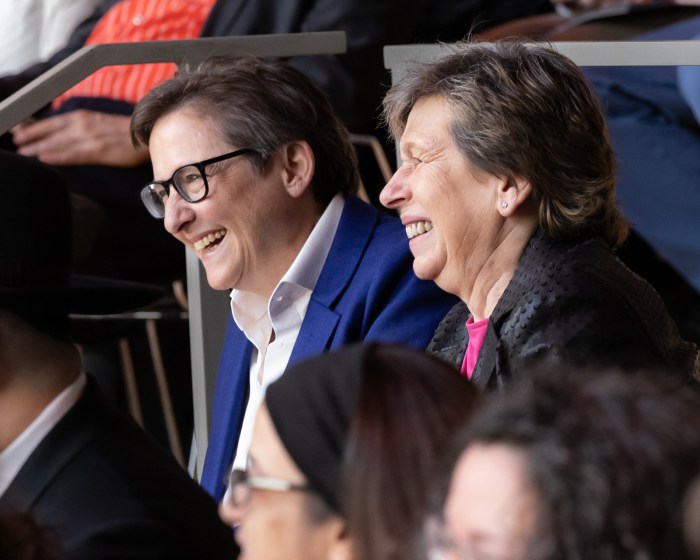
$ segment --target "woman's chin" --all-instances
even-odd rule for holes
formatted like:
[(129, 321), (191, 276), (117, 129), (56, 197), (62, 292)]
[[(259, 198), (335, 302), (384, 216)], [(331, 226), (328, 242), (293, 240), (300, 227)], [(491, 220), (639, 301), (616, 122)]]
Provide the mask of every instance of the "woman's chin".
[(439, 272), (433, 264), (420, 257), (414, 259), (413, 268), (415, 274), (419, 279), (424, 280), (430, 280), (434, 281), (438, 277)]
[(227, 291), (232, 289), (231, 282), (225, 277), (217, 270), (209, 270), (205, 265), (205, 270), (207, 278), (207, 282), (212, 289), (219, 291)]

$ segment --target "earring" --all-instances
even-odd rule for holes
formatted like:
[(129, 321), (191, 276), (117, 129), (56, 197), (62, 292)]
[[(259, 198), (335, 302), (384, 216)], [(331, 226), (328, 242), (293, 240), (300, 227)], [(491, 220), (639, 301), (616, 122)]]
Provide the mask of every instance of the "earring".
[(504, 209), (508, 208), (509, 205), (507, 201), (502, 201), (501, 204), (501, 208)]

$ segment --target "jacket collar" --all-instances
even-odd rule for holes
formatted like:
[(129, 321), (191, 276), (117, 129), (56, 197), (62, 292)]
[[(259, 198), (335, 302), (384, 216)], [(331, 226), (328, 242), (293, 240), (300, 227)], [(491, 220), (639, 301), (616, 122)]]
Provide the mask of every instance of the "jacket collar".
[[(350, 196), (346, 198), (345, 205), (334, 240), (312, 296), (293, 351), (289, 363), (294, 363), (302, 359), (322, 352), (330, 343), (341, 316), (333, 309), (351, 282), (370, 241), (378, 219), (377, 211), (356, 197)], [(314, 329), (304, 329), (305, 324), (314, 324)]]
[(94, 382), (88, 376), (88, 382), (79, 400), (56, 425), (32, 453), (6, 491), (0, 498), (0, 512), (10, 512), (27, 511), (34, 506), (46, 489), (69, 461), (85, 447), (97, 434), (107, 420), (104, 411), (108, 408)]

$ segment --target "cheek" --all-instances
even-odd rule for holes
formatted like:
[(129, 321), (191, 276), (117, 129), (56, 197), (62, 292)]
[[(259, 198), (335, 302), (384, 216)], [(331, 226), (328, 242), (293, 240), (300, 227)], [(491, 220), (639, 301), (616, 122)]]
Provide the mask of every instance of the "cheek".
[(251, 503), (249, 510), (242, 521), (239, 529), (245, 550), (251, 553), (245, 555), (256, 560), (261, 559), (308, 560), (310, 551), (316, 543), (313, 537), (312, 526), (307, 521), (303, 511), (296, 507), (289, 507), (295, 504), (285, 504), (280, 499), (275, 503), (255, 504)]

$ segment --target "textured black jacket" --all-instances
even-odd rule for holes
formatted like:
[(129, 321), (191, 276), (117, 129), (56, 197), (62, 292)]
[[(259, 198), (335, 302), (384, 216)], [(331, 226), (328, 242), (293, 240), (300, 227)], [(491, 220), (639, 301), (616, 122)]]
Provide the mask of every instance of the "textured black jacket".
[[(511, 280), (493, 312), (472, 378), (482, 388), (493, 388), (519, 376), (526, 367), (536, 361), (545, 359), (580, 365), (638, 369), (667, 370), (681, 379), (698, 378), (699, 363), (698, 348), (693, 344), (682, 340), (659, 295), (648, 283), (628, 269), (602, 240), (596, 238), (577, 242), (557, 242), (540, 230), (530, 240)], [(464, 324), (469, 316), (467, 306), (461, 303), (453, 308), (439, 325), (427, 350), (461, 367), (468, 341), (468, 334)]]

